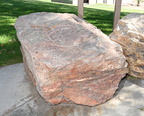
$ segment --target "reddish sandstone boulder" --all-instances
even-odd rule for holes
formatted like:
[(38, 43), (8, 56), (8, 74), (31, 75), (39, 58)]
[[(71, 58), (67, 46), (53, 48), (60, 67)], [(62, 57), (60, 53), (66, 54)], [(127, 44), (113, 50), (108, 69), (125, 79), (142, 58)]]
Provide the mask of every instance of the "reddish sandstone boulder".
[(45, 100), (53, 104), (58, 104), (64, 102), (73, 102), (77, 104), (80, 104), (92, 106), (102, 103), (111, 98), (117, 89), (120, 81), (125, 75), (127, 72), (127, 64), (123, 55), (122, 51), (121, 46), (114, 42), (109, 39), (109, 37), (102, 33), (102, 32), (92, 25), (72, 14), (64, 14), (48, 13), (42, 12), (44, 13), (35, 13), (19, 17), (15, 24), (16, 29), (18, 38), (21, 43), (22, 47), (21, 48), (23, 55), (26, 72), (29, 77), (33, 82), (36, 86), (38, 91)]
[(117, 26), (114, 30), (112, 34), (110, 34), (110, 39), (122, 45), (123, 50), (129, 64), (128, 66), (130, 75), (135, 77), (142, 78), (144, 79), (144, 14), (133, 13), (126, 16), (119, 21)]

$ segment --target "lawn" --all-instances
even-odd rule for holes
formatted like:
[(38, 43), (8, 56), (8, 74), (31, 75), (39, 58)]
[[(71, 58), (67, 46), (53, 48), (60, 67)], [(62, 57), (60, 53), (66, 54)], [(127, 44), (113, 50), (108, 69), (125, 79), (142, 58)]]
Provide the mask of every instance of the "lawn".
[[(19, 16), (31, 13), (38, 12), (47, 12), (66, 13), (72, 13), (77, 15), (77, 8), (76, 6), (58, 3), (53, 3), (49, 1), (51, 0), (0, 0), (0, 67), (3, 66), (18, 63), (22, 62), (22, 56), (20, 50), (20, 44), (16, 36), (16, 31), (13, 26), (16, 20)], [(100, 29), (106, 34), (109, 35), (112, 31), (113, 17), (114, 13), (113, 12), (114, 6), (110, 5), (96, 4), (98, 5), (90, 5), (85, 6), (84, 17), (84, 19), (90, 23), (91, 23), (96, 26)], [(143, 13), (144, 11), (144, 10), (136, 10), (125, 7), (124, 6), (122, 10), (121, 17), (122, 17), (131, 12), (138, 12)]]

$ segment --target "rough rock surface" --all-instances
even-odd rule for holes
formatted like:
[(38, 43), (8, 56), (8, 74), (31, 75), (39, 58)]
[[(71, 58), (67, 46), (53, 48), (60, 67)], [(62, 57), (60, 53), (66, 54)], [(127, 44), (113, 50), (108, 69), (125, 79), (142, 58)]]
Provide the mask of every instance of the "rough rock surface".
[(16, 29), (18, 38), (21, 43), (22, 47), (21, 48), (23, 55), (26, 72), (29, 77), (33, 82), (36, 86), (38, 91), (43, 98), (47, 101), (53, 104), (58, 104), (63, 102), (68, 104), (68, 102), (73, 103), (86, 105), (93, 106), (102, 103), (111, 98), (117, 89), (120, 81), (123, 78), (127, 72), (127, 64), (120, 45), (110, 40), (108, 36), (105, 35), (99, 30), (95, 27), (74, 15), (72, 14), (64, 14), (48, 13), (42, 12), (44, 13), (35, 13), (19, 17), (15, 24)]
[(126, 16), (119, 21), (117, 27), (115, 28), (113, 33), (111, 34), (110, 35), (111, 40), (112, 40), (122, 45), (123, 50), (129, 64), (129, 73), (130, 75), (135, 77), (142, 78), (144, 79), (144, 14), (133, 13)]

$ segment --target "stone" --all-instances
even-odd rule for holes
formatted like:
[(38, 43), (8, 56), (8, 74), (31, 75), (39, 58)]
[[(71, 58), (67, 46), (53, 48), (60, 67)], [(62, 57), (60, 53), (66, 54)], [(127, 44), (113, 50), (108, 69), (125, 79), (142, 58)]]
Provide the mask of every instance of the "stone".
[(91, 106), (97, 105), (105, 102), (111, 98), (117, 89), (120, 81), (125, 75), (128, 72), (126, 60), (120, 45), (110, 40), (109, 37), (104, 34), (98, 29), (92, 25), (72, 14), (49, 13), (44, 12), (40, 13), (33, 13), (28, 15), (20, 16), (15, 23), (15, 27), (17, 31), (17, 35), (20, 42), (24, 61), (25, 69), (28, 76), (36, 86), (37, 90), (42, 97), (48, 102), (52, 104), (67, 103), (73, 103)]
[(118, 22), (117, 26), (114, 30), (110, 35), (111, 40), (112, 40), (120, 44), (122, 47), (128, 63), (129, 73), (130, 75), (139, 78), (143, 78), (144, 80), (144, 32), (144, 14), (136, 13), (131, 13), (133, 14), (129, 14), (123, 18)]

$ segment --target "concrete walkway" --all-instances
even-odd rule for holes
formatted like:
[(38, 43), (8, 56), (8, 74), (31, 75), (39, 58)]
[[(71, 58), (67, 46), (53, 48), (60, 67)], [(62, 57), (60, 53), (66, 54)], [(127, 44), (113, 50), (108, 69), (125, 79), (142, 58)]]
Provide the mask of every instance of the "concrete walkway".
[(0, 68), (0, 116), (144, 116), (144, 80), (136, 79), (124, 79), (120, 84), (119, 90), (115, 94), (114, 98), (108, 101), (104, 104), (98, 106), (92, 107), (85, 106), (72, 104), (62, 104), (53, 106), (43, 100), (37, 92), (32, 84), (27, 78), (25, 73), (24, 72), (23, 64), (15, 64), (17, 65), (12, 65)]

